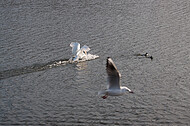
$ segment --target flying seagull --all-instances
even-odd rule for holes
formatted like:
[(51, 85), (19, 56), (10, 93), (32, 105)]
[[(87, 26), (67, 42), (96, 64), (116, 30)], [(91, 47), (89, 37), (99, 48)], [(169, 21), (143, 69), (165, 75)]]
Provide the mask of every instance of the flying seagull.
[(105, 99), (109, 96), (119, 96), (125, 94), (125, 92), (133, 93), (133, 91), (127, 87), (123, 86), (121, 86), (120, 82), (120, 78), (121, 76), (119, 72), (116, 67), (116, 66), (113, 61), (109, 56), (107, 59), (106, 69), (108, 76), (107, 78), (108, 82), (108, 86), (106, 90), (99, 91), (98, 94), (99, 95), (103, 95), (101, 94), (105, 95), (101, 97), (104, 99)]

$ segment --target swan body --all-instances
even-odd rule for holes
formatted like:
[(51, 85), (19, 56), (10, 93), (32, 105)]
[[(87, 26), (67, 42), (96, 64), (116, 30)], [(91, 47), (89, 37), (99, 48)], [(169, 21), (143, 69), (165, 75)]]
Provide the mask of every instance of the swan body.
[(81, 60), (83, 61), (97, 58), (100, 56), (88, 54), (88, 51), (90, 51), (90, 48), (89, 47), (85, 45), (81, 48), (80, 49), (80, 44), (76, 42), (72, 42), (70, 45), (72, 48), (72, 53), (74, 56), (69, 60), (71, 61), (75, 61), (73, 62), (77, 61), (77, 63), (80, 59)]

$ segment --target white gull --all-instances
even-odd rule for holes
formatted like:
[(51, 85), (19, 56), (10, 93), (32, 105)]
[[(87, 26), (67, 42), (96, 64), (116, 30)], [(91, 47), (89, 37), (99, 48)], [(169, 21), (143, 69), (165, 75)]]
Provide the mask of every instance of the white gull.
[(105, 99), (109, 96), (119, 96), (124, 94), (128, 91), (129, 93), (133, 93), (133, 91), (127, 87), (123, 86), (121, 86), (120, 82), (120, 78), (121, 76), (119, 72), (116, 67), (116, 66), (113, 61), (109, 56), (107, 59), (106, 69), (108, 76), (107, 78), (108, 82), (108, 86), (106, 90), (99, 91), (98, 94), (99, 95), (103, 95), (101, 94), (105, 95), (101, 97), (104, 99)]

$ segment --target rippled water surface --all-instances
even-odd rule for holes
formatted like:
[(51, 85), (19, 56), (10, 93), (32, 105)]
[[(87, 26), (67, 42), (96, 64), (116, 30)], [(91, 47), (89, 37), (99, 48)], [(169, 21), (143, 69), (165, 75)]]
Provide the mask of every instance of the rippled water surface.
[[(6, 1), (4, 0), (0, 2), (0, 64), (0, 125), (90, 125), (94, 126), (109, 125), (190, 125), (190, 4), (189, 0), (120, 0), (116, 1), (106, 0), (89, 0), (85, 1), (73, 0), (53, 0), (42, 1), (34, 0), (27, 1), (19, 0), (12, 0)], [(105, 69), (106, 59), (108, 56), (112, 58), (119, 70), (122, 76), (121, 81), (122, 85), (127, 86), (134, 91), (134, 94), (128, 94), (118, 97), (110, 97), (103, 99), (96, 94), (100, 90), (106, 88), (106, 73)], [(86, 44), (91, 48), (90, 54), (95, 54), (100, 56), (100, 58), (90, 61), (72, 64), (62, 63), (72, 56), (70, 42), (79, 42), (82, 46)], [(147, 52), (155, 58), (152, 61), (147, 58), (134, 56), (137, 54)]]

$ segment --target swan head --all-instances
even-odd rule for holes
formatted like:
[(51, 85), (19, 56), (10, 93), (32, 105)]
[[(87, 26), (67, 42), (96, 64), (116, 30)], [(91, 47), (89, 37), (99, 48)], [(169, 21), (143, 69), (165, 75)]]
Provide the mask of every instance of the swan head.
[(83, 54), (88, 55), (88, 52), (87, 51), (83, 51)]

